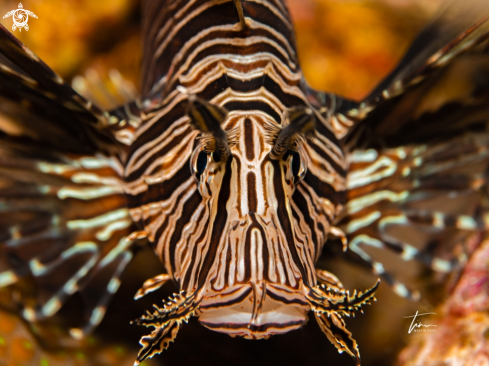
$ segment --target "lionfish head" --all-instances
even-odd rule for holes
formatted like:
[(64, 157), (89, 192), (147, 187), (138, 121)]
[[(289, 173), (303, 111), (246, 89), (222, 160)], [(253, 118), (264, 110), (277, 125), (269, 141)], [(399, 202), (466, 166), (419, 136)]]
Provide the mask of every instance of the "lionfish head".
[[(137, 324), (155, 328), (151, 334), (142, 338), (140, 342), (143, 347), (139, 354), (137, 363), (162, 351), (174, 340), (181, 324), (198, 315), (200, 323), (213, 330), (250, 339), (265, 338), (299, 328), (306, 322), (308, 312), (312, 310), (321, 328), (331, 342), (342, 352), (347, 352), (359, 362), (359, 354), (356, 342), (346, 328), (343, 318), (351, 315), (373, 299), (377, 285), (366, 291), (350, 295), (335, 276), (328, 272), (315, 269), (315, 264), (329, 233), (341, 230), (329, 226), (330, 218), (325, 212), (309, 211), (312, 203), (305, 198), (297, 201), (294, 193), (301, 193), (302, 197), (316, 197), (306, 185), (308, 164), (313, 162), (308, 153), (310, 137), (314, 140), (317, 112), (305, 104), (282, 110), (282, 117), (273, 117), (265, 110), (224, 109), (225, 100), (209, 102), (178, 88), (179, 93), (185, 94), (186, 114), (190, 123), (198, 132), (192, 135), (193, 149), (189, 154), (192, 177), (175, 191), (180, 193), (187, 189), (188, 208), (182, 205), (177, 209), (178, 217), (165, 224), (165, 234), (159, 237), (156, 250), (164, 262), (169, 273), (147, 281), (136, 297), (154, 290), (171, 277), (180, 284), (180, 292), (162, 307), (136, 320)], [(317, 285), (317, 278), (321, 279), (322, 285)]]
[[(192, 134), (193, 150), (189, 152), (192, 177), (175, 191), (180, 193), (189, 189), (186, 200), (192, 204), (174, 209), (179, 215), (165, 224), (165, 234), (159, 237), (156, 251), (167, 267), (168, 273), (147, 281), (136, 297), (154, 290), (171, 277), (180, 284), (180, 292), (162, 307), (136, 320), (137, 324), (155, 328), (151, 334), (142, 338), (140, 342), (143, 347), (139, 354), (137, 363), (162, 351), (174, 340), (181, 324), (198, 315), (200, 323), (212, 330), (250, 339), (260, 339), (297, 329), (306, 323), (308, 312), (313, 311), (316, 319), (323, 331), (340, 352), (346, 351), (359, 363), (359, 354), (356, 342), (346, 328), (343, 318), (351, 315), (373, 299), (377, 285), (366, 291), (350, 295), (335, 276), (328, 272), (315, 269), (315, 263), (327, 238), (328, 233), (341, 231), (329, 225), (329, 219), (322, 204), (320, 212), (307, 210), (313, 204), (305, 198), (297, 200), (294, 194), (299, 193), (304, 197), (316, 197), (306, 185), (308, 164), (313, 162), (308, 153), (310, 139), (315, 139), (316, 111), (305, 104), (282, 110), (282, 117), (272, 117), (268, 111), (260, 110), (224, 109), (225, 101), (209, 102), (189, 93), (184, 89), (176, 89), (185, 96), (186, 114), (190, 123), (198, 132)], [(323, 283), (317, 286), (317, 277)]]
[(294, 218), (291, 199), (295, 189), (306, 173), (308, 159), (302, 146), (305, 134), (314, 132), (314, 112), (306, 107), (298, 107), (285, 111), (281, 125), (263, 112), (229, 111), (191, 96), (187, 110), (193, 126), (202, 132), (191, 158), (191, 169), (202, 197), (206, 231), (204, 239), (199, 244), (207, 247), (205, 254), (210, 259), (198, 268), (190, 266), (181, 279), (183, 288), (188, 289), (197, 287), (202, 289), (204, 298), (200, 307), (200, 321), (203, 325), (221, 332), (255, 339), (289, 331), (303, 325), (310, 307), (303, 294), (304, 285), (312, 286), (315, 280), (313, 272), (314, 264), (307, 235), (301, 234)]

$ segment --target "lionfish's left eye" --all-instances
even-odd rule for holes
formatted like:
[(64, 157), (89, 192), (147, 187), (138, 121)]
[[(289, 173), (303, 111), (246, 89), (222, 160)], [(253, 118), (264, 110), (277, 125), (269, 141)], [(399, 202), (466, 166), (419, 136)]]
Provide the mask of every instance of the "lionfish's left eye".
[(286, 159), (288, 163), (290, 171), (294, 180), (296, 184), (303, 179), (307, 171), (307, 161), (305, 157), (301, 148), (299, 148), (299, 151), (294, 152), (290, 151), (286, 154), (287, 158)]

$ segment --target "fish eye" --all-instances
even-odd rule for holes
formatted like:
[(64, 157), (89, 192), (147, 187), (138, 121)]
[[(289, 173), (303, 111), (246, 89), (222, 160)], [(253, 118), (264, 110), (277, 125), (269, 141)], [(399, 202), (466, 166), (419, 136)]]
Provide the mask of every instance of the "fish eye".
[(293, 151), (289, 150), (284, 156), (284, 160), (287, 162), (289, 169), (291, 175), (295, 183), (296, 184), (305, 177), (307, 170), (307, 161), (301, 148), (297, 151)]
[(300, 173), (301, 164), (301, 160), (300, 155), (298, 152), (294, 152), (292, 155), (292, 160), (291, 165), (292, 173), (294, 177), (294, 178), (298, 178)]
[(200, 180), (200, 176), (202, 175), (204, 171), (207, 166), (207, 161), (208, 161), (207, 157), (207, 153), (205, 151), (201, 151), (198, 156), (196, 164), (196, 170), (195, 168), (197, 180)]
[(208, 164), (208, 153), (203, 150), (202, 150), (197, 154), (196, 159), (194, 156), (192, 167), (192, 172), (194, 176), (197, 181), (200, 181), (200, 178), (204, 172)]

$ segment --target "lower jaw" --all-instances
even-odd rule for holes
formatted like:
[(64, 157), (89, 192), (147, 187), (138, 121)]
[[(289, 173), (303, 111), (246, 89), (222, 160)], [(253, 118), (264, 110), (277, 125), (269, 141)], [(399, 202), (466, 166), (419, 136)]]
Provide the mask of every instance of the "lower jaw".
[[(293, 293), (279, 293), (276, 288), (269, 288), (263, 303), (253, 319), (252, 315), (254, 310), (253, 291), (247, 291), (246, 286), (237, 291), (228, 293), (221, 293), (204, 297), (200, 311), (199, 322), (204, 326), (215, 331), (228, 334), (233, 337), (242, 337), (246, 339), (264, 339), (276, 334), (282, 334), (302, 327), (307, 321), (307, 314), (310, 310), (310, 306), (301, 300), (299, 296), (291, 296)], [(272, 291), (277, 295), (289, 296), (288, 301), (282, 302), (272, 296)], [(240, 292), (244, 295), (239, 296)]]
[(248, 323), (244, 324), (228, 323), (209, 323), (202, 320), (199, 320), (201, 324), (211, 330), (227, 334), (233, 337), (240, 337), (246, 339), (251, 339), (255, 340), (260, 339), (267, 339), (276, 334), (283, 334), (300, 328), (305, 324), (307, 320), (285, 323), (271, 323), (256, 325)]

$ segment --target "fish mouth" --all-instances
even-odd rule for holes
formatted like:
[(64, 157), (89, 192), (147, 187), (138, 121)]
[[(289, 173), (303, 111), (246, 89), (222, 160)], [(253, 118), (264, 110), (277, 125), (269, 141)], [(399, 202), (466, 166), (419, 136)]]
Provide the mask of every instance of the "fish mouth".
[(214, 331), (228, 334), (233, 337), (241, 337), (247, 339), (265, 339), (275, 334), (282, 334), (302, 327), (307, 321), (307, 314), (310, 310), (310, 306), (299, 291), (292, 291), (284, 286), (262, 282), (261, 286), (249, 284), (236, 285), (222, 293), (210, 293), (205, 295), (200, 307), (201, 314), (198, 320), (202, 325)]

